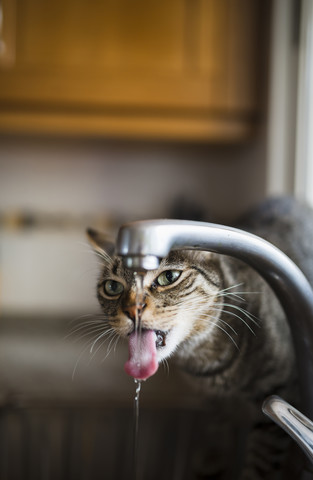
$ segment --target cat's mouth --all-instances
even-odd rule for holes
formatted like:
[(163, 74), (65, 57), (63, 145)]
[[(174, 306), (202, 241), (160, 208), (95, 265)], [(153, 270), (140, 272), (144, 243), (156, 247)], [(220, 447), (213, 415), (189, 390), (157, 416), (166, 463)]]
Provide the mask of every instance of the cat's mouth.
[[(161, 348), (166, 346), (166, 341), (169, 331), (155, 330), (153, 330), (153, 331), (155, 335), (155, 342), (156, 348)], [(142, 329), (142, 331), (145, 331), (147, 329)], [(131, 335), (130, 333), (129, 335)]]
[(165, 331), (157, 330), (155, 331), (156, 337), (156, 347), (159, 348), (166, 346), (166, 339), (168, 332), (169, 331)]
[(166, 346), (166, 342), (169, 331), (156, 330), (143, 328), (140, 332), (135, 329), (130, 333), (128, 343), (129, 341), (129, 356), (128, 360), (125, 364), (125, 372), (136, 379), (145, 380), (154, 374), (158, 368), (158, 353), (156, 351)]

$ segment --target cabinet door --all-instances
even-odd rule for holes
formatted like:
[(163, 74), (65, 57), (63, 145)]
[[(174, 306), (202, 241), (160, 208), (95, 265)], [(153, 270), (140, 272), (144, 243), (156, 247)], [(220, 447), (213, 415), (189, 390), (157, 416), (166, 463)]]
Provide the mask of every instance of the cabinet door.
[[(172, 129), (183, 136), (191, 129), (194, 136), (200, 127), (200, 135), (205, 136), (214, 125), (230, 123), (239, 127), (256, 108), (255, 82), (258, 34), (260, 25), (260, 0), (131, 0), (15, 0), (16, 33), (15, 38), (15, 64), (8, 62), (0, 72), (0, 126), (29, 119), (30, 125), (40, 119), (38, 125), (59, 128), (122, 133), (148, 132), (166, 136)], [(3, 0), (3, 25), (6, 25), (6, 11), (14, 11), (12, 0)]]

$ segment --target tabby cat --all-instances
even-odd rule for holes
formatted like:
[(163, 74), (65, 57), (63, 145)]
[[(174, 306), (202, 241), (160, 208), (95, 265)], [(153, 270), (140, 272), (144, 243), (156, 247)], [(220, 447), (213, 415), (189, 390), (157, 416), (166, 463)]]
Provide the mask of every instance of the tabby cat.
[[(140, 307), (142, 334), (140, 351), (136, 353), (136, 335), (134, 331), (136, 302), (136, 291), (133, 273), (125, 269), (120, 258), (114, 255), (114, 245), (98, 232), (87, 230), (91, 243), (101, 257), (103, 265), (97, 288), (97, 295), (106, 319), (106, 328), (111, 329), (119, 336), (128, 339), (130, 357), (124, 368), (132, 377), (147, 378), (155, 373), (160, 362), (171, 356), (209, 400), (208, 404), (217, 409), (212, 415), (212, 422), (224, 412), (224, 419), (228, 427), (247, 431), (243, 466), (238, 478), (242, 480), (272, 479), (282, 468), (285, 443), (288, 437), (261, 413), (262, 402), (268, 395), (277, 394), (290, 401), (296, 401), (296, 378), (294, 366), (294, 354), (289, 327), (281, 307), (268, 285), (253, 269), (236, 259), (208, 252), (194, 251), (171, 251), (167, 258), (163, 259), (157, 270), (145, 272), (144, 281), (144, 300)], [(268, 201), (245, 218), (238, 226), (269, 240), (281, 249), (298, 264), (312, 284), (313, 280), (313, 211), (289, 198)], [(221, 451), (221, 459), (215, 458), (202, 478), (234, 478), (228, 469), (227, 460)], [(225, 445), (231, 435), (223, 438)]]

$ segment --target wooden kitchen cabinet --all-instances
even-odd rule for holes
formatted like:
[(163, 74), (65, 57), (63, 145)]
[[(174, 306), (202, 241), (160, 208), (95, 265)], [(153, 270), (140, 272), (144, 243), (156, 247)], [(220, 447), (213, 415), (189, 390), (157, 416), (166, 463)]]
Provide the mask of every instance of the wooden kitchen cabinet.
[(247, 139), (256, 127), (260, 106), (260, 91), (263, 87), (262, 62), (268, 10), (264, 0), (15, 0), (2, 0), (3, 15), (2, 40), (6, 47), (0, 50), (0, 132), (38, 132), (98, 135), (117, 137), (192, 139), (227, 141)]

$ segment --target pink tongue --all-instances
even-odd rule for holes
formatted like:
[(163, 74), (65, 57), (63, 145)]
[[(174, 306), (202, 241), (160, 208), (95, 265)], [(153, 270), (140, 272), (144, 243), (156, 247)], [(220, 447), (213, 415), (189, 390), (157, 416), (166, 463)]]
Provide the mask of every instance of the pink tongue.
[(135, 331), (130, 335), (129, 342), (129, 358), (124, 367), (127, 374), (137, 379), (145, 380), (151, 376), (157, 371), (158, 367), (156, 347), (156, 336), (154, 330), (142, 330), (140, 334)]

